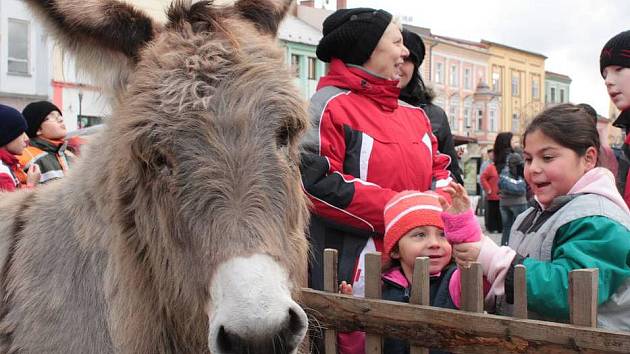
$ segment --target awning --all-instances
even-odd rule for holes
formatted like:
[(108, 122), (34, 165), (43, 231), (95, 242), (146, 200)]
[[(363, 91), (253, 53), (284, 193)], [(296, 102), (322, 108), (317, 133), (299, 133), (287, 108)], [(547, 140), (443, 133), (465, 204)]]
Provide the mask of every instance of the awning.
[(477, 138), (466, 136), (459, 135), (453, 134), (453, 139), (455, 147), (456, 146), (462, 145), (470, 143), (477, 143)]

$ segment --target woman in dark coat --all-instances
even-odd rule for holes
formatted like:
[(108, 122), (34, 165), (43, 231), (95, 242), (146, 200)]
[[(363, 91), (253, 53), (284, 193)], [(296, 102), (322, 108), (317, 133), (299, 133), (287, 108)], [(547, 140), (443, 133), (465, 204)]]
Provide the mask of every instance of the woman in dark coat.
[(402, 73), (399, 85), (401, 89), (400, 99), (408, 104), (422, 108), (428, 116), (431, 123), (433, 133), (436, 137), (438, 141), (438, 150), (452, 158), (448, 168), (454, 178), (458, 183), (463, 185), (463, 178), (454, 145), (453, 137), (446, 113), (442, 108), (432, 103), (435, 96), (433, 91), (426, 87), (419, 72), (419, 68), (423, 61), (425, 54), (425, 47), (419, 35), (408, 30), (404, 29), (402, 33), (404, 44), (410, 53), (402, 67)]

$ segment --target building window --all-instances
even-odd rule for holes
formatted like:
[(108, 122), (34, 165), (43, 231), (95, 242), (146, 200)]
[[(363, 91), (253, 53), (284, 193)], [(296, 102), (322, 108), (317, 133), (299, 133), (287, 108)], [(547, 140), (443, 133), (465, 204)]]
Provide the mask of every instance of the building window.
[(457, 65), (451, 65), (450, 70), (450, 86), (455, 87), (457, 87), (459, 84), (459, 74)]
[(465, 68), (464, 71), (464, 88), (467, 89), (471, 89), (472, 83), (471, 73), (471, 69), (469, 68)]
[(441, 84), (443, 83), (443, 74), (444, 76), (443, 69), (443, 63), (437, 62), (436, 61), (435, 68), (435, 82)]
[[(495, 93), (501, 93), (501, 73), (497, 70), (500, 70), (497, 68), (495, 69), (493, 69), (492, 76), (492, 88)], [(493, 71), (496, 70), (498, 71)]]
[(496, 132), (496, 112), (494, 109), (490, 109), (488, 113), (489, 115), (489, 131), (492, 132)]
[(471, 127), (471, 119), (470, 115), (471, 111), (470, 107), (465, 106), (463, 110), (464, 126), (467, 132)]
[(90, 127), (96, 125), (102, 124), (103, 122), (103, 118), (98, 116), (79, 115), (77, 118), (77, 123), (79, 129)]
[(478, 109), (477, 112), (477, 130), (480, 131), (483, 129), (483, 111), (482, 109)]
[(517, 73), (513, 73), (512, 76), (512, 83), (511, 87), (512, 91), (512, 96), (520, 96), (520, 83), (519, 74)]
[(539, 99), (539, 82), (538, 78), (534, 77), (533, 79), (532, 77), (532, 98), (535, 99)]
[(565, 93), (564, 89), (560, 89), (559, 94), (560, 92), (560, 97), (559, 102), (561, 103), (565, 103)]
[(518, 133), (520, 127), (519, 114), (517, 113), (513, 113), (512, 120), (512, 133)]
[(299, 78), (300, 76), (300, 55), (292, 54), (291, 57), (291, 69), (293, 73), (294, 77)]
[(459, 130), (459, 127), (457, 123), (458, 119), (457, 120), (459, 113), (459, 98), (458, 96), (454, 96), (450, 101), (449, 108), (449, 123), (452, 129), (455, 130)]
[(29, 26), (29, 22), (13, 19), (9, 19), (8, 24), (8, 73), (28, 75), (29, 73), (29, 42), (30, 35)]
[(551, 88), (550, 89), (550, 103), (555, 103), (556, 99), (555, 98), (555, 88), (553, 87)]
[(311, 80), (315, 80), (317, 79), (316, 70), (317, 65), (316, 58), (312, 57), (308, 57), (308, 79)]

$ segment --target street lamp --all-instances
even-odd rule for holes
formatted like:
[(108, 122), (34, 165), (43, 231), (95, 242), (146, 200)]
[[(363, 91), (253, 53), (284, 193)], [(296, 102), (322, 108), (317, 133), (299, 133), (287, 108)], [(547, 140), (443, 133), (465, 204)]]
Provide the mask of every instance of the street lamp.
[(82, 117), (82, 104), (83, 94), (80, 90), (78, 94), (79, 102), (79, 107), (77, 120), (78, 126), (80, 128), (84, 127), (81, 121)]

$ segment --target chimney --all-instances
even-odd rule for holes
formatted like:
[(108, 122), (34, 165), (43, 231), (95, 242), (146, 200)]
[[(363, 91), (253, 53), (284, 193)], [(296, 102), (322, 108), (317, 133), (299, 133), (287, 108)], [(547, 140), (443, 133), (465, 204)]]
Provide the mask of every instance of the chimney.
[(337, 10), (342, 9), (346, 9), (347, 7), (347, 1), (345, 0), (337, 0)]
[(302, 0), (299, 4), (303, 6), (314, 8), (315, 2), (314, 0)]

